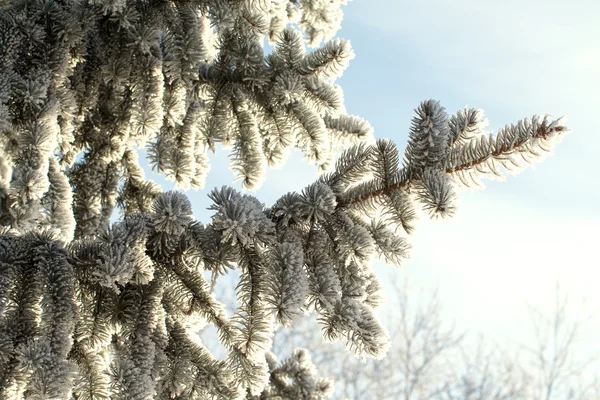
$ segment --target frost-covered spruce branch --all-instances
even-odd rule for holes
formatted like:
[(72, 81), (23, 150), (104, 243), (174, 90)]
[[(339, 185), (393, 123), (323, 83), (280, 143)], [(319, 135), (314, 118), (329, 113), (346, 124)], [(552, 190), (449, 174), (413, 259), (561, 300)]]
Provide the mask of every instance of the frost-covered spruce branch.
[[(146, 144), (151, 165), (182, 188), (202, 188), (209, 169), (207, 151), (215, 151), (218, 143), (231, 148), (231, 168), (244, 187), (256, 189), (261, 185), (267, 165), (282, 165), (292, 147), (297, 147), (323, 169), (329, 168), (336, 151), (372, 137), (372, 128), (363, 120), (345, 113), (341, 88), (333, 82), (354, 55), (348, 41), (331, 38), (340, 27), (342, 2), (244, 0), (144, 1), (140, 0), (92, 1), (88, 2), (15, 0), (2, 7), (0, 18), (0, 222), (25, 230), (44, 224), (59, 230), (67, 242), (73, 235), (73, 222), (56, 203), (69, 200), (55, 171), (63, 170), (72, 186), (76, 237), (95, 235), (98, 228), (106, 224), (116, 203), (129, 211), (146, 211), (158, 192), (155, 184), (145, 180), (132, 149)], [(263, 48), (265, 37), (275, 48), (267, 57)], [(327, 42), (311, 52), (306, 52), (305, 37), (312, 47)]]
[[(559, 121), (535, 117), (504, 128), (494, 136), (481, 130), (484, 121), (482, 111), (460, 110), (455, 117), (449, 118), (439, 103), (429, 100), (421, 104), (413, 121), (403, 168), (395, 146), (390, 140), (379, 140), (373, 145), (361, 145), (344, 152), (337, 162), (334, 172), (325, 175), (301, 194), (294, 193), (283, 196), (268, 212), (277, 224), (278, 231), (286, 234), (290, 231), (300, 236), (304, 247), (310, 289), (308, 301), (318, 313), (326, 336), (332, 339), (345, 338), (349, 346), (357, 352), (377, 356), (385, 351), (385, 343), (374, 339), (384, 337), (375, 320), (371, 319), (370, 309), (379, 302), (377, 281), (367, 265), (375, 253), (396, 264), (401, 262), (407, 251), (406, 235), (412, 232), (412, 222), (416, 215), (415, 207), (419, 205), (433, 217), (452, 215), (455, 183), (463, 183), (465, 176), (476, 177), (501, 174), (500, 166), (510, 169), (523, 160), (529, 161), (542, 150), (549, 150), (567, 129)], [(477, 117), (461, 125), (455, 123), (464, 115)], [(329, 274), (323, 270), (324, 265), (329, 267)], [(464, 135), (469, 129), (471, 137)], [(331, 293), (330, 288), (338, 289)]]
[[(433, 216), (448, 216), (452, 207), (455, 165), (464, 172), (482, 176), (499, 170), (481, 166), (490, 160), (513, 161), (510, 157), (548, 145), (567, 129), (559, 123), (536, 119), (503, 129), (493, 138), (482, 131), (460, 141), (451, 139), (462, 136), (437, 102), (426, 101), (417, 109), (403, 168), (394, 144), (389, 140), (353, 147), (340, 156), (334, 170), (300, 192), (285, 194), (268, 210), (255, 198), (225, 187), (211, 191), (215, 215), (206, 226), (193, 220), (190, 201), (181, 193), (169, 192), (158, 195), (147, 213), (131, 213), (93, 239), (83, 238), (64, 245), (47, 234), (38, 236), (8, 229), (0, 238), (2, 273), (0, 281), (2, 352), (2, 397), (62, 396), (71, 391), (76, 398), (173, 398), (278, 396), (290, 392), (325, 397), (331, 385), (315, 377), (311, 364), (302, 351), (278, 366), (268, 352), (276, 325), (290, 326), (306, 310), (316, 311), (326, 339), (346, 341), (348, 348), (361, 356), (382, 357), (388, 349), (387, 335), (372, 312), (381, 303), (380, 286), (369, 265), (375, 255), (399, 265), (408, 253), (407, 236), (419, 205)], [(242, 275), (237, 290), (239, 308), (230, 319), (212, 293), (201, 272), (223, 273), (237, 267)], [(215, 360), (194, 336), (194, 327), (203, 320), (215, 326), (229, 355), (226, 361)], [(46, 384), (47, 368), (63, 365), (52, 385)], [(412, 177), (396, 188), (398, 175), (412, 168)], [(59, 275), (61, 288), (55, 287)]]
[[(422, 103), (416, 111), (417, 115), (413, 120), (403, 166), (399, 168), (399, 158), (395, 146), (390, 141), (379, 141), (373, 151), (379, 165), (373, 165), (372, 170), (373, 177), (343, 193), (337, 207), (367, 206), (386, 197), (392, 197), (401, 190), (416, 185), (419, 196), (427, 203), (427, 211), (444, 216), (451, 211), (452, 189), (447, 176), (464, 187), (480, 186), (479, 178), (483, 176), (503, 177), (503, 169), (512, 172), (551, 151), (555, 144), (568, 129), (562, 124), (562, 118), (552, 119), (548, 116), (535, 116), (504, 127), (495, 135), (485, 133), (481, 128), (488, 123), (484, 120), (482, 111), (477, 109), (467, 109), (459, 111), (449, 120), (438, 102), (430, 100)], [(369, 149), (352, 153), (352, 159), (368, 158)], [(463, 121), (462, 127), (456, 125), (456, 120), (464, 117), (472, 117), (471, 121)], [(469, 139), (456, 140), (468, 132), (472, 135)], [(334, 173), (330, 178), (335, 184), (339, 178)]]
[[(273, 326), (272, 308), (261, 299), (276, 295), (264, 287), (270, 279), (260, 248), (276, 242), (274, 225), (262, 211), (262, 205), (252, 198), (226, 188), (212, 193), (217, 213), (211, 225), (204, 227), (191, 220), (191, 207), (185, 195), (171, 192), (159, 195), (150, 214), (130, 214), (95, 241), (75, 241), (69, 247), (69, 257), (62, 256), (63, 263), (72, 277), (62, 275), (62, 284), (71, 287), (71, 291), (59, 290), (70, 309), (68, 315), (56, 314), (53, 304), (46, 304), (56, 291), (43, 270), (56, 265), (48, 258), (35, 259), (38, 240), (33, 236), (16, 236), (14, 231), (0, 237), (2, 270), (1, 291), (3, 308), (0, 328), (4, 345), (1, 364), (2, 398), (41, 398), (46, 396), (64, 398), (72, 391), (75, 398), (171, 398), (175, 395), (187, 398), (238, 398), (246, 387), (254, 395), (261, 394), (269, 377), (265, 356)], [(229, 259), (214, 259), (215, 250), (239, 261), (243, 276), (239, 292), (242, 306), (230, 321), (224, 314), (222, 306), (215, 301), (202, 277), (200, 267), (224, 268), (229, 264)], [(204, 317), (218, 328), (222, 342), (231, 351), (228, 361), (214, 360), (200, 343), (194, 344), (193, 334), (185, 333)], [(44, 343), (55, 336), (45, 330), (45, 321), (72, 325), (59, 331), (59, 357), (51, 364), (54, 374), (60, 373), (62, 362), (65, 376), (48, 386), (45, 382), (49, 375), (42, 360), (47, 351)], [(287, 390), (323, 392), (328, 386), (324, 383), (313, 383), (305, 378), (296, 386), (287, 385)], [(312, 364), (299, 360), (275, 374), (294, 372), (294, 366), (303, 370)], [(48, 245), (66, 253), (59, 241), (46, 238)], [(307, 377), (314, 375), (314, 366), (303, 372)], [(148, 247), (139, 249), (140, 241)], [(74, 309), (75, 300), (79, 309)]]

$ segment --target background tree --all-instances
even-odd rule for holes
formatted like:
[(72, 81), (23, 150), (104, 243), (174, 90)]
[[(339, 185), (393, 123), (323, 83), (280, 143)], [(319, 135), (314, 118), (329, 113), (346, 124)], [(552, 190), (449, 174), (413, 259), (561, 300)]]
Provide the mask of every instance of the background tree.
[[(553, 145), (566, 130), (563, 124), (546, 116), (522, 120), (493, 134), (483, 131), (483, 114), (477, 109), (463, 109), (450, 117), (436, 100), (423, 101), (416, 110), (403, 162), (394, 143), (387, 139), (371, 140), (372, 130), (364, 120), (345, 114), (340, 90), (333, 82), (353, 55), (348, 42), (336, 38), (305, 54), (305, 41), (314, 46), (331, 37), (341, 22), (340, 2), (301, 1), (290, 2), (214, 0), (185, 2), (108, 0), (89, 2), (18, 0), (2, 3), (0, 18), (0, 225), (0, 398), (148, 399), (153, 398), (327, 397), (332, 385), (315, 377), (311, 359), (301, 349), (280, 364), (268, 352), (276, 325), (291, 326), (307, 308), (316, 311), (326, 339), (343, 340), (352, 352), (367, 357), (383, 357), (389, 346), (388, 336), (373, 312), (381, 302), (379, 282), (369, 266), (374, 255), (398, 265), (405, 258), (417, 206), (435, 218), (452, 215), (455, 185), (472, 185), (478, 178), (522, 165)], [(324, 173), (300, 193), (287, 193), (267, 209), (255, 198), (226, 187), (211, 191), (214, 215), (207, 225), (193, 220), (190, 201), (180, 192), (163, 192), (144, 177), (135, 148), (146, 144), (152, 166), (184, 187), (200, 187), (208, 170), (205, 153), (218, 142), (231, 147), (231, 166), (246, 189), (259, 186), (266, 164), (277, 164), (291, 145), (301, 149)], [(233, 267), (240, 271), (236, 311), (231, 317), (213, 295), (203, 273), (223, 274)], [(214, 326), (228, 355), (224, 360), (215, 358), (192, 333), (200, 320)], [(119, 222), (108, 223), (116, 205), (123, 211)], [(275, 49), (265, 57), (263, 39), (273, 41)], [(335, 161), (336, 150), (348, 147)]]
[(391, 336), (391, 347), (386, 357), (380, 360), (362, 359), (348, 353), (339, 343), (324, 343), (315, 329), (315, 318), (306, 318), (295, 325), (293, 330), (278, 329), (274, 338), (273, 353), (286, 354), (295, 347), (306, 346), (311, 349), (312, 359), (318, 370), (326, 373), (335, 383), (334, 398), (349, 399), (420, 399), (457, 400), (596, 399), (600, 388), (594, 369), (600, 355), (592, 353), (579, 341), (581, 332), (589, 327), (588, 308), (583, 304), (570, 306), (566, 295), (557, 289), (554, 295), (555, 304), (548, 311), (530, 307), (531, 323), (526, 336), (504, 344), (458, 332), (454, 325), (447, 323), (437, 292), (427, 292), (415, 286), (409, 277), (405, 276), (400, 280), (390, 277), (394, 284), (392, 294), (381, 317), (389, 328)]

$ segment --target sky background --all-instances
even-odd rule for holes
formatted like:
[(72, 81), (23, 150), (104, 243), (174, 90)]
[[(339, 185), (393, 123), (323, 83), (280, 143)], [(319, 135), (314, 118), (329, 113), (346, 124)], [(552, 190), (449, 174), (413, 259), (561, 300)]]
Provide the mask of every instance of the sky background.
[[(600, 306), (598, 239), (600, 235), (600, 180), (597, 175), (600, 137), (597, 127), (600, 87), (600, 2), (579, 0), (564, 1), (506, 0), (499, 2), (469, 0), (402, 2), (391, 0), (355, 1), (344, 7), (345, 16), (339, 36), (350, 40), (356, 56), (338, 83), (342, 86), (347, 110), (368, 120), (375, 127), (375, 137), (394, 139), (401, 152), (405, 147), (413, 111), (423, 99), (436, 98), (451, 113), (467, 105), (483, 109), (490, 122), (488, 129), (495, 131), (502, 126), (536, 114), (567, 115), (567, 127), (572, 130), (546, 159), (516, 176), (508, 176), (505, 182), (486, 181), (486, 189), (461, 193), (455, 218), (442, 221), (421, 220), (411, 241), (413, 248), (411, 259), (400, 268), (378, 264), (376, 268), (382, 279), (388, 274), (410, 275), (414, 286), (428, 290), (438, 289), (445, 317), (460, 329), (480, 334), (498, 342), (521, 340), (529, 332), (527, 304), (551, 310), (557, 280), (575, 304), (586, 299), (588, 312), (599, 314)], [(299, 191), (317, 178), (317, 170), (295, 153), (281, 170), (268, 169), (265, 185), (254, 194), (268, 206), (288, 191)], [(212, 166), (205, 190), (189, 193), (195, 215), (201, 222), (208, 222), (209, 190), (232, 182), (225, 150), (210, 158)], [(585, 329), (582, 345), (585, 352), (600, 351), (598, 317), (593, 317)], [(147, 172), (168, 190), (173, 185)]]
[[(436, 98), (451, 112), (468, 105), (484, 109), (492, 130), (535, 114), (567, 115), (567, 125), (572, 131), (544, 161), (503, 182), (486, 182), (486, 190), (461, 193), (458, 214), (451, 221), (424, 221), (413, 238), (413, 259), (402, 268), (423, 286), (439, 288), (446, 314), (456, 320), (457, 326), (502, 339), (513, 336), (527, 324), (526, 303), (544, 307), (551, 306), (557, 279), (575, 303), (586, 297), (589, 311), (600, 311), (599, 266), (596, 244), (600, 235), (600, 184), (596, 166), (600, 143), (596, 125), (600, 91), (600, 3), (593, 1), (517, 1), (489, 2), (457, 0), (412, 2), (410, 7), (392, 0), (352, 1), (346, 8), (342, 36), (350, 39), (357, 56), (339, 82), (344, 87), (347, 111), (359, 114), (373, 124), (377, 137), (389, 137), (404, 149), (413, 108), (423, 99)], [(597, 318), (590, 327), (598, 337), (600, 329)], [(588, 343), (600, 350), (597, 339)]]

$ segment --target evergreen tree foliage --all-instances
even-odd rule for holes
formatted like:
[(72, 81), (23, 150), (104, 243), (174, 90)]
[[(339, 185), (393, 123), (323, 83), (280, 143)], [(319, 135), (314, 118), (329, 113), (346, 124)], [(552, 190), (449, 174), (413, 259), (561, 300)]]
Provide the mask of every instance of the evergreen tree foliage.
[[(83, 399), (328, 398), (332, 382), (316, 377), (314, 366), (303, 349), (280, 363), (268, 352), (276, 325), (292, 326), (305, 310), (316, 310), (326, 340), (344, 340), (350, 350), (361, 356), (383, 357), (388, 347), (387, 335), (372, 311), (381, 301), (379, 282), (368, 265), (376, 255), (398, 265), (406, 258), (417, 206), (435, 218), (453, 215), (456, 185), (475, 185), (481, 176), (500, 175), (547, 150), (567, 130), (560, 120), (536, 116), (502, 128), (495, 136), (485, 131), (482, 111), (466, 108), (449, 117), (437, 101), (427, 100), (417, 107), (403, 160), (392, 140), (373, 140), (370, 124), (345, 112), (341, 90), (334, 82), (353, 56), (349, 42), (332, 38), (341, 23), (343, 1), (193, 0), (11, 0), (0, 2), (0, 399)], [(202, 188), (209, 169), (207, 151), (215, 151), (217, 142), (230, 148), (231, 168), (246, 189), (260, 186), (267, 166), (281, 164), (294, 146), (322, 169), (321, 178), (298, 193), (285, 194), (268, 209), (257, 198), (226, 187), (209, 192), (215, 214), (207, 225), (193, 219), (190, 201), (180, 192), (161, 193), (159, 186), (145, 178), (135, 149), (146, 144), (150, 165), (183, 188)], [(230, 317), (214, 296), (203, 272), (222, 274), (235, 267), (242, 274), (237, 290), (238, 310)], [(201, 320), (214, 326), (229, 357), (217, 360), (192, 332)], [(122, 210), (122, 218), (112, 225), (108, 222), (116, 205)], [(264, 39), (275, 47), (265, 57)], [(307, 53), (306, 44), (317, 48)]]

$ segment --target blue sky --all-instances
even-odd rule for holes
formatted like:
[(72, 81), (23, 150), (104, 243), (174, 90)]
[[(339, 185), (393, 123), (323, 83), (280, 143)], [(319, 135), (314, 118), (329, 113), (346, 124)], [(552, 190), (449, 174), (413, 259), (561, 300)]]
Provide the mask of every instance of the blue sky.
[[(600, 224), (600, 180), (597, 176), (596, 158), (600, 148), (600, 136), (596, 124), (600, 92), (600, 3), (596, 1), (514, 1), (436, 0), (405, 3), (391, 0), (355, 1), (344, 8), (345, 16), (339, 36), (351, 40), (356, 56), (338, 83), (343, 87), (347, 112), (366, 118), (375, 128), (375, 136), (392, 138), (403, 151), (414, 109), (420, 101), (432, 98), (440, 101), (450, 113), (467, 105), (484, 109), (493, 131), (502, 126), (536, 114), (566, 115), (571, 133), (557, 146), (554, 154), (516, 176), (508, 176), (505, 182), (487, 181), (485, 190), (465, 192), (460, 195), (458, 214), (450, 221), (421, 221), (413, 238), (412, 259), (401, 268), (377, 266), (381, 273), (409, 274), (415, 284), (426, 289), (438, 288), (446, 317), (461, 329), (478, 332), (501, 341), (509, 337), (521, 337), (527, 324), (526, 303), (546, 307), (552, 303), (557, 278), (575, 301), (586, 297), (589, 310), (600, 311), (599, 267), (597, 252)], [(268, 169), (265, 184), (255, 195), (268, 205), (287, 191), (298, 191), (316, 178), (316, 170), (295, 153), (283, 169)], [(205, 223), (209, 220), (207, 192), (214, 187), (231, 183), (233, 175), (228, 169), (226, 152), (220, 151), (211, 160), (212, 167), (205, 190), (189, 193), (196, 217)], [(587, 332), (600, 332), (597, 317)], [(586, 345), (600, 351), (600, 344), (590, 338)]]

